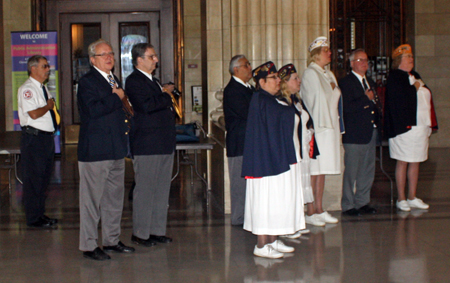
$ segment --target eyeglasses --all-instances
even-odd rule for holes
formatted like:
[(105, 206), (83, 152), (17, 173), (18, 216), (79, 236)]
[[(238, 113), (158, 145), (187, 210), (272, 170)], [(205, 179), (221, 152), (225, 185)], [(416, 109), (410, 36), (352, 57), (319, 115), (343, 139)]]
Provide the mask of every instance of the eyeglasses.
[(107, 52), (109, 53), (94, 54), (94, 56), (98, 56), (104, 58), (110, 57), (114, 57), (114, 52)]
[(277, 75), (273, 76), (269, 76), (265, 77), (268, 79), (277, 79), (280, 77)]
[(248, 62), (242, 65), (238, 65), (237, 67), (249, 67), (252, 65), (250, 64), (252, 63)]
[(367, 63), (368, 61), (368, 59), (364, 59), (360, 58), (358, 59), (352, 60), (358, 62), (362, 62)]
[(145, 58), (146, 57), (147, 57), (153, 60), (156, 58), (158, 58), (158, 55), (154, 54), (152, 55), (145, 55), (141, 56)]
[(50, 68), (50, 65), (49, 64), (45, 64), (41, 66), (44, 70), (45, 69)]

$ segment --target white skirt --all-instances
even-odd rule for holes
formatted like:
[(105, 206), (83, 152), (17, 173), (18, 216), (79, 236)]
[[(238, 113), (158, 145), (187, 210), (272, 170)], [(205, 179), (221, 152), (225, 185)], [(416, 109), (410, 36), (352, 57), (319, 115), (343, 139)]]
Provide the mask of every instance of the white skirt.
[(305, 224), (303, 204), (303, 194), (301, 188), (301, 176), (298, 168), (299, 164), (290, 165), (290, 170), (275, 176), (264, 177), (257, 179), (247, 179), (246, 200), (245, 204), (244, 229), (258, 235), (279, 235), (292, 234), (300, 230), (305, 229)]
[(335, 129), (327, 129), (324, 131), (317, 133), (316, 131), (315, 136), (316, 140), (319, 151), (319, 155), (315, 159), (311, 159), (310, 166), (310, 171), (311, 175), (337, 174), (341, 174), (341, 155), (340, 151), (341, 147), (341, 135), (339, 131), (339, 120), (337, 120), (337, 124), (335, 124)]
[(389, 146), (390, 158), (406, 162), (422, 162), (428, 159), (429, 136), (430, 136), (432, 131), (430, 127), (426, 126), (412, 126), (411, 130), (408, 131), (393, 138), (389, 139)]

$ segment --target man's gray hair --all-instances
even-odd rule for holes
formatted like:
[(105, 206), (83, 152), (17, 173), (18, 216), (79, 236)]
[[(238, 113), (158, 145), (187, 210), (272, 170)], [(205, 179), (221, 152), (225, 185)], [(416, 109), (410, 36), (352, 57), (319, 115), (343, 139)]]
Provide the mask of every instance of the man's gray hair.
[(40, 60), (42, 59), (46, 59), (44, 60), (48, 61), (47, 58), (41, 55), (35, 55), (31, 57), (30, 57), (27, 62), (27, 67), (28, 75), (32, 74), (31, 73), (31, 68), (38, 65)]
[(133, 46), (131, 52), (132, 58), (132, 62), (133, 66), (137, 66), (138, 65), (137, 62), (138, 57), (144, 57), (147, 50), (148, 49), (154, 49), (154, 46), (149, 43), (138, 43)]
[(107, 41), (101, 38), (96, 41), (92, 43), (88, 46), (88, 53), (89, 57), (94, 57), (95, 55), (95, 50), (97, 45), (104, 43), (110, 46), (111, 49), (113, 49), (111, 44)]
[(365, 54), (365, 50), (361, 48), (359, 48), (354, 50), (350, 53), (349, 60), (350, 62), (354, 60), (355, 55), (360, 52), (364, 52)]
[(241, 54), (233, 56), (231, 60), (230, 59), (229, 71), (231, 75), (234, 75), (234, 67), (238, 67), (239, 65), (238, 66), (238, 61), (243, 58), (247, 58), (245, 57), (247, 56)]

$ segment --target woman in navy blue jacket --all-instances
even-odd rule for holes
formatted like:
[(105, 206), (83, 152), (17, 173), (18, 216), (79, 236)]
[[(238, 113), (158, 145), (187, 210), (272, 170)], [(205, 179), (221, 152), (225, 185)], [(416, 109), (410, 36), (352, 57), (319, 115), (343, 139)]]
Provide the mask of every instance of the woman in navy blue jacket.
[[(428, 88), (417, 73), (412, 70), (414, 66), (414, 60), (410, 44), (404, 44), (395, 49), (392, 56), (393, 59), (392, 70), (388, 78), (386, 89), (385, 112), (385, 133), (389, 141), (390, 157), (397, 160), (396, 169), (396, 182), (398, 193), (398, 198), (396, 205), (401, 211), (409, 211), (413, 208), (424, 209), (428, 209), (429, 205), (425, 203), (420, 199), (416, 197), (419, 169), (419, 163), (428, 159), (428, 153), (429, 137), (433, 129), (437, 129), (437, 122), (430, 90)], [(406, 200), (405, 186), (408, 178), (408, 197)]]

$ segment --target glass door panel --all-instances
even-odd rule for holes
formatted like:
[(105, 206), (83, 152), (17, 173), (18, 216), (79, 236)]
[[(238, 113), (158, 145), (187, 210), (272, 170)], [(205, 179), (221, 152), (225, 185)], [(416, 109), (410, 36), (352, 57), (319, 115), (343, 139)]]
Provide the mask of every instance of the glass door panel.
[(122, 84), (125, 88), (125, 82), (127, 77), (133, 72), (132, 57), (131, 52), (132, 48), (135, 44), (142, 43), (147, 43), (149, 38), (149, 22), (143, 22), (141, 23), (119, 23), (119, 27), (120, 47), (121, 52), (120, 56), (121, 60), (121, 70)]
[(80, 123), (78, 107), (77, 106), (77, 97), (78, 83), (80, 78), (90, 70), (90, 65), (89, 61), (88, 48), (89, 44), (95, 41), (101, 37), (101, 23), (89, 23), (85, 24), (81, 23), (79, 24), (71, 24), (71, 33), (72, 75), (73, 82), (72, 103), (72, 107), (73, 123), (76, 124)]

